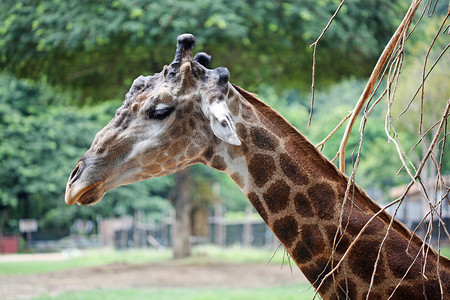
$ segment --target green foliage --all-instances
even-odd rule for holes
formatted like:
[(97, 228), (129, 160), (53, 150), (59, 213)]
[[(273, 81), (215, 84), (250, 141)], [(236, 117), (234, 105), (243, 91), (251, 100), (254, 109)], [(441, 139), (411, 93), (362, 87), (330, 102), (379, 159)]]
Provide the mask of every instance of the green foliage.
[[(67, 157), (73, 154), (73, 149), (69, 149), (61, 145), (72, 142), (74, 138), (70, 133), (61, 136), (67, 140), (61, 140), (58, 132), (62, 125), (73, 117), (73, 111), (69, 109), (65, 110), (55, 108), (49, 105), (54, 101), (52, 91), (43, 82), (39, 85), (24, 81), (18, 81), (8, 76), (1, 76), (0, 81), (0, 138), (2, 146), (0, 153), (1, 161), (0, 180), (2, 204), (17, 207), (20, 198), (27, 198), (31, 201), (41, 198), (46, 198), (51, 194), (57, 193), (57, 185), (55, 181), (62, 175), (60, 167), (62, 162), (67, 162)], [(43, 181), (49, 184), (42, 184), (34, 180), (45, 174)], [(42, 162), (48, 162), (47, 169), (42, 171)], [(61, 149), (59, 157), (54, 157), (57, 149)], [(47, 117), (54, 114), (51, 119)]]
[[(0, 67), (18, 76), (38, 79), (43, 75), (47, 76), (49, 83), (79, 90), (85, 95), (96, 101), (121, 97), (133, 79), (142, 73), (147, 74), (160, 71), (163, 65), (171, 61), (177, 35), (186, 32), (193, 32), (198, 38), (198, 50), (210, 52), (214, 57), (213, 66), (227, 66), (231, 71), (235, 82), (247, 87), (256, 87), (257, 83), (270, 82), (280, 88), (291, 87), (305, 88), (309, 85), (312, 50), (309, 46), (318, 36), (340, 2), (335, 0), (313, 1), (280, 1), (276, 2), (241, 0), (230, 1), (220, 0), (194, 0), (190, 1), (168, 0), (147, 1), (143, 0), (130, 1), (120, 0), (96, 1), (40, 1), (26, 0), (18, 2), (10, 0), (0, 3)], [(360, 0), (347, 3), (320, 44), (317, 64), (318, 81), (329, 82), (350, 74), (357, 75), (368, 74), (379, 53), (396, 27), (405, 11), (405, 1), (400, 0), (390, 1)]]
[(69, 226), (75, 217), (93, 218), (92, 212), (108, 215), (116, 215), (133, 214), (136, 209), (148, 212), (167, 209), (165, 198), (168, 186), (172, 185), (171, 178), (163, 178), (117, 189), (107, 194), (105, 200), (109, 205), (98, 205), (89, 210), (81, 208), (67, 208), (62, 198), (67, 178), (77, 161), (89, 147), (94, 136), (113, 116), (118, 103), (107, 103), (80, 109), (66, 104), (70, 100), (68, 95), (59, 93), (48, 87), (45, 82), (34, 83), (9, 76), (1, 75), (0, 83), (0, 206), (12, 209), (9, 217), (12, 222), (6, 224), (9, 230), (17, 230), (17, 219), (25, 217), (39, 218), (40, 229)]
[[(309, 112), (312, 42), (316, 39), (340, 2), (335, 0), (307, 1), (194, 0), (190, 1), (164, 0), (149, 1), (141, 0), (74, 1), (48, 0), (0, 1), (0, 69), (13, 75), (0, 74), (0, 209), (9, 209), (8, 231), (17, 230), (18, 218), (39, 216), (41, 229), (68, 228), (75, 218), (93, 219), (96, 215), (110, 216), (132, 214), (136, 209), (161, 218), (160, 212), (170, 209), (166, 199), (174, 183), (171, 177), (150, 180), (115, 189), (107, 193), (100, 204), (87, 208), (66, 206), (61, 197), (70, 171), (89, 146), (94, 136), (111, 118), (120, 101), (80, 108), (73, 106), (122, 97), (136, 76), (160, 71), (173, 58), (176, 36), (184, 32), (191, 32), (197, 36), (197, 50), (213, 54), (212, 67), (225, 66), (231, 70), (232, 81), (252, 91), (258, 91), (261, 97), (291, 122), (315, 144), (319, 143), (353, 107), (364, 86), (364, 81), (354, 79), (368, 74), (384, 46), (399, 23), (409, 3), (405, 0), (347, 1), (320, 43), (317, 54), (317, 89), (312, 126), (306, 129)], [(368, 123), (363, 141), (363, 155), (356, 181), (365, 187), (387, 188), (402, 181), (394, 176), (400, 166), (392, 145), (387, 142), (384, 130), (383, 110), (374, 111)], [(425, 53), (436, 30), (442, 20), (430, 18), (420, 24), (408, 41), (405, 62), (414, 62), (403, 69), (403, 84), (397, 87), (398, 99), (393, 107), (393, 113), (398, 116), (412, 96), (411, 85), (418, 86)], [(193, 171), (198, 192), (195, 198), (206, 206), (214, 196), (210, 186), (220, 181), (220, 195), (229, 212), (243, 210), (249, 203), (233, 181), (225, 175), (207, 168), (197, 168)], [(442, 109), (443, 101), (449, 100), (448, 57), (444, 55), (441, 67), (434, 70), (425, 87), (428, 96), (424, 99), (427, 109), (424, 128), (428, 128)], [(408, 113), (397, 121), (402, 141), (412, 146), (416, 141), (410, 133), (417, 130), (417, 108), (420, 101), (416, 99)], [(323, 152), (328, 158), (334, 158), (344, 129), (340, 129), (325, 145)], [(446, 44), (446, 36), (441, 34), (427, 64), (428, 68)], [(350, 138), (346, 160), (348, 165), (353, 163), (352, 152), (360, 137), (356, 130)], [(436, 6), (440, 19), (448, 6), (442, 1)], [(446, 159), (443, 166), (445, 172), (450, 171), (450, 160)]]
[[(448, 45), (448, 36), (444, 33), (438, 35), (430, 51), (431, 43), (444, 17), (438, 16), (427, 20), (416, 29), (417, 33), (408, 41), (412, 46), (408, 48), (405, 58), (404, 66), (400, 75), (398, 85), (396, 89), (395, 100), (391, 108), (391, 116), (396, 130), (400, 132), (399, 139), (411, 159), (417, 166), (436, 133), (437, 128), (435, 124), (442, 118), (444, 110), (450, 98), (450, 86), (447, 81), (450, 76), (450, 57), (447, 50), (435, 66), (433, 66), (442, 52)], [(444, 154), (441, 173), (450, 174), (450, 159)], [(433, 153), (439, 158), (443, 149), (444, 132), (442, 132), (439, 139), (438, 150)], [(450, 151), (450, 146), (447, 139), (445, 146), (446, 152)], [(431, 169), (422, 176), (434, 176)], [(415, 146), (420, 140), (422, 133), (425, 142)], [(426, 79), (423, 89), (421, 87), (423, 75)]]

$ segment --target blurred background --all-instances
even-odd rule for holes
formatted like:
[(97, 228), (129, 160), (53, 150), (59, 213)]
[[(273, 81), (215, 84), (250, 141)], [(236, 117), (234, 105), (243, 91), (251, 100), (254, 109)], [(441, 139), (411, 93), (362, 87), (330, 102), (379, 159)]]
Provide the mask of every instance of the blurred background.
[[(114, 115), (134, 79), (140, 75), (151, 75), (173, 60), (177, 35), (188, 32), (198, 37), (195, 49), (212, 55), (211, 68), (226, 66), (231, 72), (231, 82), (257, 94), (285, 117), (315, 144), (324, 139), (356, 103), (380, 54), (411, 4), (405, 0), (357, 0), (346, 3), (319, 44), (317, 52), (314, 112), (311, 125), (307, 126), (310, 110), (313, 43), (320, 34), (339, 4), (336, 0), (302, 1), (202, 0), (180, 1), (175, 0), (47, 1), (21, 1), (5, 0), (0, 2), (0, 253), (65, 253), (64, 260), (72, 258), (84, 265), (92, 257), (107, 257), (105, 264), (121, 260), (139, 262), (218, 254), (222, 259), (229, 248), (234, 258), (251, 250), (236, 251), (236, 247), (263, 249), (267, 261), (280, 244), (234, 183), (225, 175), (203, 166), (195, 166), (178, 175), (149, 180), (109, 191), (98, 205), (86, 207), (67, 207), (63, 198), (66, 181), (77, 161), (89, 147), (95, 135)], [(407, 113), (401, 115), (420, 85), (425, 56), (448, 11), (448, 1), (438, 1), (425, 9), (423, 18), (407, 41), (401, 80), (396, 88), (396, 105), (382, 103), (375, 108), (366, 127), (356, 180), (374, 200), (382, 204), (400, 196), (410, 179), (403, 170), (394, 145), (387, 143), (385, 128), (386, 108), (390, 107), (399, 137), (414, 163), (419, 163), (426, 148), (414, 146), (420, 138), (417, 133), (419, 101), (413, 101)], [(423, 127), (429, 128), (440, 119), (450, 95), (449, 54), (445, 53), (428, 78), (423, 103)], [(412, 190), (396, 215), (410, 228), (415, 228), (423, 218), (426, 204)], [(433, 63), (448, 43), (448, 31), (438, 36), (428, 58)], [(338, 152), (342, 128), (325, 145), (322, 152), (331, 159)], [(0, 274), (21, 274), (19, 264), (6, 260), (0, 267)], [(444, 155), (439, 168), (449, 186), (450, 182), (450, 157)], [(350, 138), (348, 149), (355, 148), (361, 138), (357, 130)], [(433, 180), (437, 170), (430, 165), (423, 174), (425, 180)], [(187, 199), (180, 198), (175, 191), (182, 186), (190, 191)], [(444, 199), (442, 218), (450, 217), (449, 201)], [(345, 160), (351, 168), (355, 158), (350, 149)], [(182, 226), (175, 224), (175, 215), (184, 215)], [(121, 250), (130, 249), (121, 256), (104, 248)], [(444, 143), (435, 155), (440, 156), (449, 145)], [(425, 141), (432, 138), (431, 130), (421, 138)], [(248, 257), (259, 256), (251, 251)], [(180, 242), (172, 243), (174, 235)], [(448, 190), (437, 191), (448, 195)], [(442, 243), (449, 239), (443, 236)]]

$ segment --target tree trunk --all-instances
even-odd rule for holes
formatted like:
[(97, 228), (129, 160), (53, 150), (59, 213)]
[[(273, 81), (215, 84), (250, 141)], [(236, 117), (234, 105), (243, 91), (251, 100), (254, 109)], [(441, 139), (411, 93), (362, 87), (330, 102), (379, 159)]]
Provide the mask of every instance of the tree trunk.
[(4, 229), (7, 217), (8, 217), (8, 210), (7, 206), (1, 206), (0, 204), (0, 211), (2, 211), (2, 214), (0, 220), (0, 238), (3, 235), (4, 231)]
[(190, 246), (191, 226), (191, 213), (193, 206), (193, 200), (191, 196), (192, 178), (189, 169), (188, 169), (176, 174), (176, 184), (174, 189), (174, 193), (171, 198), (175, 211), (175, 217), (174, 228), (172, 236), (173, 256), (176, 259), (186, 257), (190, 255), (191, 245)]

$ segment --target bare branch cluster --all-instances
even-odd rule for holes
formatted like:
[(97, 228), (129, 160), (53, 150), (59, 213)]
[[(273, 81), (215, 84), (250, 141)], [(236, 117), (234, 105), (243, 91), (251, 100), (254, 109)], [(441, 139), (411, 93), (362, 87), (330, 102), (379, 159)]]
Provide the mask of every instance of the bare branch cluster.
[[(363, 110), (359, 131), (360, 135), (359, 141), (353, 153), (353, 168), (349, 177), (347, 189), (342, 206), (340, 225), (335, 237), (335, 246), (339, 243), (338, 236), (347, 229), (341, 226), (347, 223), (342, 220), (344, 203), (351, 200), (352, 190), (354, 189), (355, 175), (358, 167), (364, 135), (364, 130), (370, 114), (376, 105), (384, 99), (386, 103), (386, 110), (384, 127), (388, 142), (394, 145), (398, 156), (402, 164), (401, 171), (407, 174), (410, 181), (400, 197), (392, 201), (384, 207), (368, 221), (342, 257), (337, 263), (330, 260), (332, 270), (324, 276), (317, 290), (325, 280), (334, 274), (342, 264), (350, 251), (369, 224), (389, 207), (395, 207), (394, 218), (407, 195), (413, 188), (419, 191), (426, 204), (428, 209), (419, 225), (415, 228), (414, 233), (422, 226), (426, 228), (423, 238), (424, 242), (412, 265), (421, 254), (426, 260), (431, 242), (433, 231), (438, 231), (437, 248), (440, 252), (440, 238), (444, 233), (450, 240), (450, 235), (442, 218), (442, 205), (449, 196), (450, 184), (441, 173), (448, 133), (448, 127), (450, 104), (450, 99), (446, 99), (446, 106), (442, 108), (442, 114), (439, 120), (435, 121), (429, 128), (424, 128), (424, 110), (426, 90), (426, 82), (430, 74), (449, 48), (450, 43), (443, 49), (428, 69), (430, 54), (439, 35), (448, 33), (450, 26), (444, 27), (450, 15), (450, 7), (428, 48), (426, 55), (424, 59), (420, 83), (412, 97), (400, 115), (400, 117), (408, 111), (413, 103), (419, 106), (418, 115), (417, 142), (411, 150), (406, 149), (400, 141), (396, 128), (396, 120), (393, 116), (391, 109), (396, 99), (396, 92), (399, 85), (401, 72), (404, 62), (406, 42), (426, 14), (433, 14), (436, 4), (432, 1), (412, 0), (411, 4), (403, 19), (382, 53), (354, 109), (347, 115), (343, 119), (317, 147), (321, 149), (330, 137), (334, 135), (343, 124), (347, 122), (346, 128), (342, 138), (339, 150), (333, 160), (339, 159), (339, 169), (345, 173), (345, 153), (350, 134), (357, 119)], [(318, 44), (345, 2), (343, 0), (318, 38), (313, 44), (312, 92), (310, 124), (313, 111), (315, 87), (314, 83), (315, 71), (315, 58)], [(370, 285), (372, 287), (382, 248), (389, 234), (392, 224), (393, 218), (378, 251), (378, 256), (375, 263)], [(413, 159), (411, 154), (415, 148), (420, 146), (422, 151), (420, 159)], [(414, 17), (419, 7), (423, 7), (422, 13), (414, 22)], [(431, 174), (424, 174), (425, 168), (432, 169)], [(433, 221), (437, 221), (438, 228), (433, 228)], [(422, 274), (426, 274), (424, 265)], [(380, 94), (374, 101), (376, 93)], [(379, 91), (381, 86), (385, 89)], [(441, 282), (441, 293), (443, 291)]]

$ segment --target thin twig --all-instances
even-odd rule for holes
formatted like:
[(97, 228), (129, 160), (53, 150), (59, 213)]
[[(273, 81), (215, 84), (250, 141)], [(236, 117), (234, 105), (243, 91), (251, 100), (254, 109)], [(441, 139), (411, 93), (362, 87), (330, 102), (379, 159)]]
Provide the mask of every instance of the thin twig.
[[(438, 225), (438, 255), (436, 267), (437, 274), (440, 274), (440, 252), (441, 228), (444, 228), (446, 231), (446, 226), (441, 226), (441, 222)], [(443, 156), (444, 158), (444, 153), (446, 138), (448, 121), (446, 118), (445, 122), (444, 137), (444, 139), (442, 143), (442, 150), (440, 159), (439, 166), (442, 166)], [(438, 279), (441, 291), (441, 294), (443, 294), (443, 289), (442, 282), (440, 276), (438, 276)], [(441, 198), (441, 202), (443, 199), (447, 199), (450, 189), (447, 189), (447, 192), (445, 196)], [(442, 215), (442, 206), (444, 205), (440, 205), (440, 215)], [(442, 181), (442, 177), (440, 176), (440, 177)], [(445, 183), (442, 185), (445, 186)], [(440, 168), (439, 171), (440, 173)]]
[[(450, 45), (450, 44), (447, 44), (447, 45), (439, 55), (434, 63), (430, 69), (427, 73), (425, 77), (425, 81), (426, 80), (434, 68), (442, 57), (445, 52), (449, 49)], [(403, 114), (407, 113), (406, 112), (409, 108), (417, 95), (421, 89), (423, 83), (421, 83), (414, 94), (406, 107), (399, 116), (400, 118)]]
[(427, 61), (433, 47), (438, 37), (444, 26), (445, 21), (447, 20), (450, 14), (450, 6), (449, 4), (449, 9), (440, 27), (432, 41), (430, 46), (429, 47), (425, 57), (424, 62), (422, 74), (421, 94), (421, 98), (420, 105), (421, 109), (419, 125), (419, 134), (423, 133), (422, 132), (423, 116), (423, 106), (424, 98), (425, 90), (424, 92), (425, 82), (426, 78), (425, 77)]
[(438, 128), (437, 132), (426, 153), (424, 157), (423, 162), (419, 167), (418, 170), (419, 174), (421, 173), (423, 168), (425, 164), (424, 162), (430, 155), (436, 143), (439, 139), (439, 136), (442, 131), (443, 127), (443, 126), (446, 122), (447, 119), (449, 115), (450, 105), (450, 100), (449, 100), (444, 111), (443, 115), (441, 119), (440, 125)]
[(322, 150), (324, 146), (324, 145), (336, 132), (342, 125), (351, 115), (351, 112), (349, 112), (340, 122), (333, 130), (334, 131), (331, 131), (329, 135), (318, 144), (317, 144), (316, 148), (322, 148), (319, 150)]
[(277, 252), (282, 245), (282, 243), (280, 242), (276, 249), (274, 251), (272, 255), (266, 263), (267, 266), (272, 260), (275, 256)]
[(310, 125), (312, 120), (313, 110), (315, 95), (315, 76), (316, 58), (317, 46), (319, 42), (322, 38), (339, 12), (346, 0), (342, 0), (335, 12), (332, 16), (320, 35), (319, 36), (314, 43), (310, 45), (310, 47), (314, 47), (313, 50), (313, 55), (312, 76), (312, 83), (311, 88), (312, 92), (311, 105), (309, 118), (308, 123), (308, 128)]

